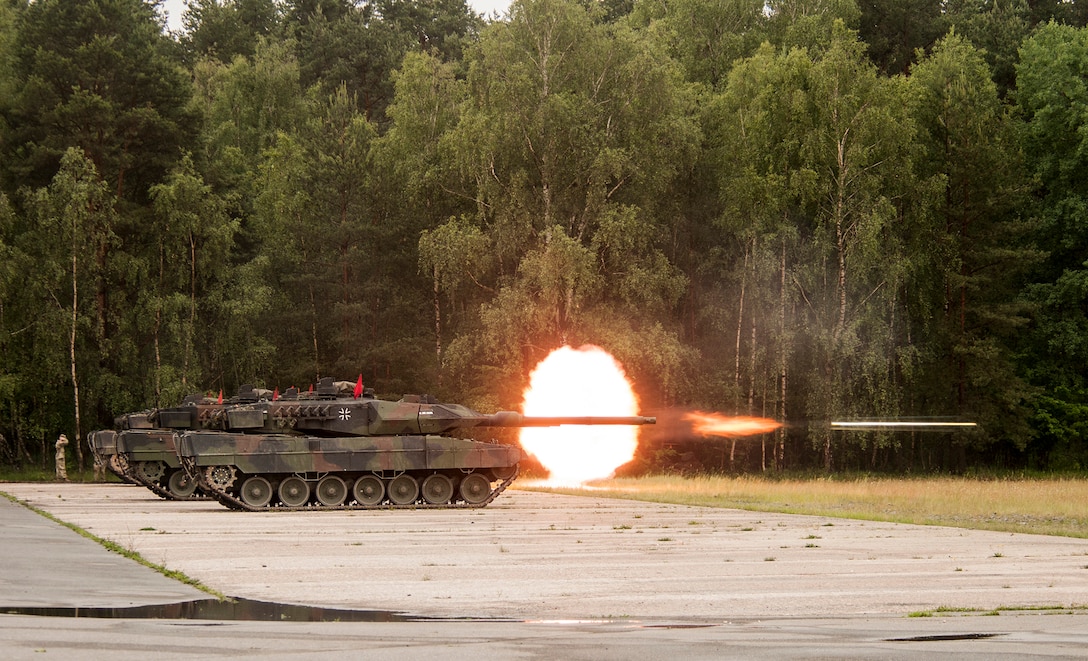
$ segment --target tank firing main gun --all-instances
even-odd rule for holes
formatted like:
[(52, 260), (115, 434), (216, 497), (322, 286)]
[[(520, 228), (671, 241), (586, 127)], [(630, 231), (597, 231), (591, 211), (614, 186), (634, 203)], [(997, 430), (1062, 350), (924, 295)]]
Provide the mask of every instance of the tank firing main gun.
[[(168, 461), (151, 461), (145, 454), (138, 457), (146, 475), (162, 479), (180, 474), (189, 477), (201, 490), (228, 508), (258, 511), (270, 508), (301, 510), (441, 507), (485, 507), (517, 477), (524, 452), (519, 446), (494, 440), (474, 440), (446, 433), (483, 427), (532, 427), (574, 425), (655, 425), (656, 418), (636, 416), (524, 416), (511, 410), (485, 415), (459, 404), (444, 404), (429, 396), (406, 396), (397, 401), (380, 400), (357, 384), (322, 379), (315, 391), (303, 393), (292, 387), (282, 396), (246, 386), (228, 400), (198, 395), (189, 397), (179, 406), (124, 414), (117, 419), (118, 432), (99, 432), (103, 453), (114, 436), (120, 454), (120, 440), (132, 438), (133, 449), (147, 450), (152, 441), (170, 441), (184, 473), (168, 473), (175, 465)], [(162, 490), (176, 491), (172, 482)]]

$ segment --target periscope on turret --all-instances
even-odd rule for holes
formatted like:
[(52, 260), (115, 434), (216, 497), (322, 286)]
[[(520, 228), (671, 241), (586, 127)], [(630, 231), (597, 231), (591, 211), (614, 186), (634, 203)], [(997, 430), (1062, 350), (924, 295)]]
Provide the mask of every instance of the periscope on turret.
[[(169, 498), (174, 490), (170, 480), (180, 473), (193, 485), (230, 508), (242, 510), (451, 507), (483, 507), (490, 503), (517, 477), (523, 454), (518, 446), (446, 436), (450, 432), (481, 427), (530, 427), (576, 425), (654, 425), (655, 418), (636, 416), (529, 417), (509, 410), (485, 415), (459, 404), (441, 403), (429, 396), (406, 396), (398, 401), (380, 400), (359, 384), (324, 378), (312, 393), (290, 388), (284, 394), (243, 386), (229, 401), (192, 395), (179, 406), (120, 416), (117, 431), (96, 432), (91, 436), (115, 453), (106, 465), (121, 465), (125, 475)], [(173, 459), (152, 453), (172, 447)]]

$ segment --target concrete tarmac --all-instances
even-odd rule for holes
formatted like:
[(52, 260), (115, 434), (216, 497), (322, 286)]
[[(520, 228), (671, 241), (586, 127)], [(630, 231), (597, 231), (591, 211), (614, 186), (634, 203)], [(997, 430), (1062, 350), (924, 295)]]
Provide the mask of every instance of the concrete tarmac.
[[(509, 490), (486, 509), (246, 513), (229, 511), (210, 501), (168, 502), (139, 487), (117, 484), (6, 484), (0, 491), (232, 597), (331, 608), (367, 609), (427, 619), (409, 622), (305, 622), (53, 617), (7, 614), (0, 617), (0, 657), (143, 658), (154, 652), (176, 658), (229, 656), (323, 658), (344, 654), (387, 659), (498, 657), (516, 659), (658, 659), (680, 654), (687, 658), (931, 658), (955, 653), (961, 658), (1088, 658), (1088, 540), (655, 504)], [(0, 613), (31, 606), (107, 607), (174, 603), (207, 597), (203, 593), (158, 574), (6, 499), (0, 499)]]

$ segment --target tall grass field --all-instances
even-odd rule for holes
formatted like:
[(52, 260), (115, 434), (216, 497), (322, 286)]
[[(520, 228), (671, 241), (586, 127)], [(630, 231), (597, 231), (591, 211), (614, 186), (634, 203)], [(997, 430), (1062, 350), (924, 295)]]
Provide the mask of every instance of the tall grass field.
[(861, 519), (1088, 538), (1088, 478), (1002, 478), (988, 479), (945, 477), (905, 478), (861, 477), (853, 478), (773, 479), (744, 476), (739, 477), (707, 476), (698, 477), (651, 476), (596, 481), (582, 489), (544, 487), (530, 483), (515, 483), (521, 488), (571, 494), (600, 496), (689, 505)]

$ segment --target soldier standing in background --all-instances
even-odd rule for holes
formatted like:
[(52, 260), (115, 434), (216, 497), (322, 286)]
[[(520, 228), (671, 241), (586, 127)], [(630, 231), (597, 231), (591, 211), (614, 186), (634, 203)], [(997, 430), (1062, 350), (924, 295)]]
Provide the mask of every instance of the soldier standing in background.
[(56, 479), (59, 480), (67, 481), (65, 451), (68, 444), (67, 436), (62, 433), (59, 437), (55, 445), (56, 451), (55, 463), (56, 471)]

